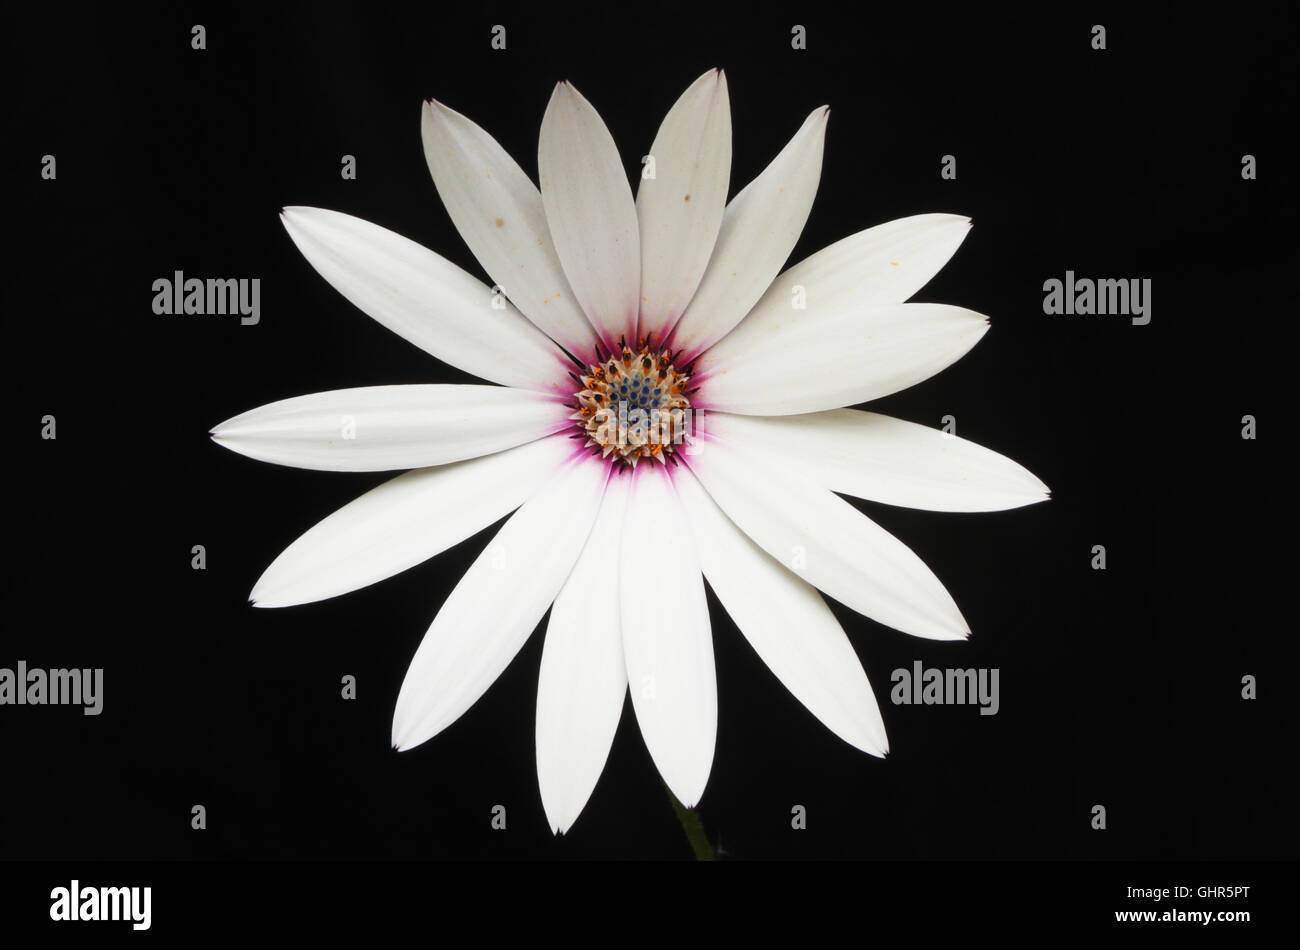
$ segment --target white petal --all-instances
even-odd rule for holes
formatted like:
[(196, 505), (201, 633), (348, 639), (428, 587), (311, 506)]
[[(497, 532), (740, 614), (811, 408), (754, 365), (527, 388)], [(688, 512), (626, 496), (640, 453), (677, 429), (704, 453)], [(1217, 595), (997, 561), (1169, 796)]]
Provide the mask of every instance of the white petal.
[(781, 415), (820, 411), (869, 401), (907, 388), (941, 371), (969, 351), (988, 329), (987, 317), (950, 305), (913, 303), (859, 307), (848, 301), (821, 301), (812, 299), (805, 310), (792, 309), (788, 300), (756, 309), (732, 334), (704, 354), (696, 364), (695, 382), (702, 387), (697, 404), (708, 408), (753, 415)]
[(711, 436), (687, 455), (688, 465), (722, 510), (765, 551), (829, 596), (883, 624), (920, 637), (951, 640), (969, 636), (969, 628), (946, 589), (916, 554), (845, 501), (777, 460)]
[(572, 408), (544, 393), (496, 386), (448, 384), (369, 387), (323, 392), (282, 400), (248, 411), (214, 427), (212, 439), (224, 447), (254, 459), (302, 468), (331, 471), (384, 471), (434, 466), (493, 453), (555, 433), (565, 427)]
[(701, 572), (690, 529), (666, 470), (641, 464), (635, 471), (622, 542), (620, 598), (624, 650), (633, 705), (645, 743), (665, 783), (686, 807), (694, 807), (702, 796), (713, 761), (717, 722), (717, 694), (711, 631)]
[(935, 429), (883, 415), (851, 409), (837, 409), (824, 412), (777, 417), (760, 417), (714, 413), (707, 415), (707, 430), (723, 439), (776, 455), (786, 463), (800, 466), (810, 478), (834, 491), (893, 505), (938, 511), (965, 512), (1004, 510), (1043, 501), (1050, 497), (1047, 486), (1019, 463), (979, 445)]
[(933, 278), (951, 258), (970, 230), (969, 218), (950, 214), (930, 213), (898, 219), (856, 233), (818, 251), (779, 275), (754, 309), (769, 307), (788, 312), (798, 287), (807, 300), (825, 301), (841, 307), (896, 304), (907, 300)]
[(573, 442), (562, 434), (484, 457), (433, 468), (415, 470), (385, 482), (325, 518), (290, 545), (265, 571), (249, 596), (257, 607), (283, 607), (326, 599), (364, 587), (412, 567), (485, 528), (520, 505), (573, 453)]
[(628, 688), (618, 606), (619, 552), (630, 479), (610, 479), (597, 518), (575, 567), (555, 600), (546, 633), (538, 684), (536, 735), (538, 777), (543, 805), (554, 832), (567, 833), (587, 802), (604, 767), (618, 724)]
[(311, 265), (346, 298), (373, 319), (435, 357), (483, 379), (508, 386), (567, 394), (570, 364), (553, 342), (508, 304), (494, 308), (491, 290), (445, 259), (418, 244), (362, 219), (318, 208), (292, 207), (283, 210), (282, 220), (292, 239)]
[(554, 247), (538, 189), (520, 167), (490, 135), (468, 118), (437, 102), (426, 102), (422, 114), (422, 136), (426, 160), (439, 194), (457, 230), (488, 275), (529, 320), (572, 353), (590, 362), (596, 335), (570, 289)]
[(607, 347), (613, 348), (620, 337), (635, 340), (639, 301), (640, 257), (637, 215), (627, 176), (611, 135), (595, 109), (567, 82), (556, 85), (544, 116), (539, 140), (539, 171), (542, 199), (551, 234), (565, 273), (579, 303)]
[(881, 757), (889, 750), (882, 717), (863, 667), (844, 632), (818, 591), (758, 547), (718, 507), (689, 470), (678, 470), (673, 481), (691, 524), (704, 575), (737, 626), (767, 666), (805, 707), (834, 733), (857, 748)]
[(517, 511), (504, 525), (446, 599), (417, 650), (403, 682), (394, 713), (392, 742), (403, 751), (426, 741), (456, 720), (488, 689), (521, 648), (559, 592), (581, 552), (597, 514), (609, 467), (586, 456), (572, 459)]
[(810, 114), (793, 138), (759, 176), (731, 200), (727, 207), (709, 265), (687, 309), (672, 335), (672, 345), (685, 351), (688, 359), (723, 337), (740, 322), (769, 287), (794, 248), (810, 212), (819, 181), (828, 108), (822, 107)]
[(642, 178), (636, 200), (641, 246), (641, 294), (639, 334), (659, 341), (682, 314), (695, 292), (713, 251), (726, 202), (731, 160), (731, 121), (725, 76), (716, 68), (697, 79), (676, 102), (662, 123), (649, 152), (655, 163), (655, 178)]

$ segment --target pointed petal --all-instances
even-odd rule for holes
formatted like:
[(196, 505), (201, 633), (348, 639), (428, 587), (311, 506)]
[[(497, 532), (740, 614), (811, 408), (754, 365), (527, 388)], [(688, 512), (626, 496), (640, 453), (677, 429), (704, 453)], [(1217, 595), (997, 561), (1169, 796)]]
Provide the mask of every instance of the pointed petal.
[(782, 415), (813, 412), (858, 404), (897, 392), (932, 376), (958, 360), (977, 343), (989, 327), (986, 317), (965, 309), (941, 304), (899, 304), (862, 308), (849, 302), (808, 300), (807, 310), (793, 310), (787, 300), (757, 309), (738, 328), (697, 361), (695, 381), (702, 387), (697, 403), (708, 408), (753, 415)]
[(690, 523), (705, 577), (736, 625), (771, 671), (809, 711), (840, 738), (871, 755), (882, 756), (889, 750), (882, 717), (863, 667), (838, 621), (817, 591), (761, 549), (726, 516), (688, 470), (678, 470), (674, 482)]
[(246, 412), (217, 425), (210, 434), (219, 445), (248, 457), (278, 464), (325, 471), (388, 471), (433, 466), (490, 454), (549, 435), (567, 427), (570, 407), (545, 393), (496, 386), (447, 384), (367, 387), (318, 393), (282, 400)]
[(572, 441), (560, 434), (499, 453), (439, 467), (414, 470), (381, 484), (321, 521), (290, 545), (263, 573), (249, 596), (257, 607), (282, 607), (318, 601), (362, 588), (408, 569), (487, 527), (520, 505), (572, 454)]
[(1004, 510), (1044, 501), (1050, 496), (1048, 487), (1019, 463), (977, 444), (928, 427), (874, 413), (851, 409), (838, 409), (824, 412), (776, 417), (743, 416), (712, 412), (708, 417), (708, 431), (726, 441), (739, 442), (755, 450), (774, 455), (786, 464), (798, 466), (813, 480), (834, 491), (889, 504), (936, 511), (967, 512)]
[(493, 383), (567, 395), (569, 363), (554, 343), (509, 305), (494, 307), (490, 289), (435, 253), (399, 235), (358, 218), (319, 208), (291, 207), (283, 209), (282, 222), (298, 248), (323, 278), (359, 309), (400, 336), (443, 361)]
[(649, 752), (666, 784), (686, 807), (694, 807), (702, 796), (712, 766), (717, 724), (717, 695), (711, 632), (699, 562), (685, 517), (666, 470), (641, 464), (632, 475), (633, 485), (623, 537), (620, 582), (620, 606), (628, 679), (637, 720)]
[(595, 333), (576, 301), (565, 277), (547, 225), (540, 192), (517, 163), (489, 134), (468, 118), (437, 102), (426, 102), (422, 117), (422, 136), (426, 160), (438, 192), (458, 232), (485, 271), (523, 315), (572, 354), (593, 362)]
[(792, 139), (759, 176), (731, 200), (726, 210), (709, 265), (687, 309), (672, 335), (672, 345), (685, 351), (688, 359), (709, 347), (738, 325), (775, 279), (796, 244), (810, 212), (820, 178), (825, 129), (829, 110), (824, 106), (812, 112)]
[(540, 668), (537, 703), (536, 738), (538, 777), (543, 805), (553, 832), (567, 833), (586, 804), (602, 772), (617, 729), (627, 691), (627, 681), (618, 607), (619, 550), (630, 480), (623, 477), (610, 479), (597, 518), (577, 563), (555, 601), (547, 629)]
[(612, 348), (623, 335), (631, 345), (636, 336), (640, 274), (639, 226), (627, 176), (613, 139), (595, 108), (569, 84), (561, 81), (554, 90), (543, 119), (539, 145), (539, 171), (542, 199), (551, 234), (565, 273), (579, 303), (607, 347)]
[(798, 287), (807, 299), (858, 307), (898, 304), (909, 299), (946, 265), (971, 229), (969, 218), (956, 215), (933, 213), (900, 218), (856, 233), (818, 251), (782, 273), (762, 297), (755, 310), (771, 307), (788, 313)]
[(962, 639), (970, 631), (947, 590), (915, 553), (835, 494), (780, 463), (775, 457), (759, 454), (711, 436), (685, 457), (691, 470), (726, 515), (764, 550), (829, 596), (876, 621), (909, 634), (932, 639)]
[(608, 472), (607, 466), (584, 457), (572, 459), (509, 519), (445, 601), (415, 653), (400, 690), (393, 721), (392, 741), (402, 751), (423, 743), (455, 721), (488, 689), (517, 653), (550, 606), (576, 562), (598, 512)]
[(641, 246), (641, 313), (639, 333), (660, 342), (691, 301), (712, 254), (726, 203), (731, 161), (731, 121), (725, 76), (716, 68), (697, 79), (676, 102), (663, 121), (649, 152), (655, 163), (655, 178), (642, 178), (636, 200)]

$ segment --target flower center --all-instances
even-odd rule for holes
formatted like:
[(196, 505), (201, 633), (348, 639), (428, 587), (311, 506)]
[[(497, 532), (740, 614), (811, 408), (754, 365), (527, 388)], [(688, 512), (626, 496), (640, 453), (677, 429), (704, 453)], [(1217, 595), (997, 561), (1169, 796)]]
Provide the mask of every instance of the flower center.
[(634, 466), (643, 458), (653, 458), (662, 464), (673, 458), (687, 433), (690, 405), (687, 386), (689, 374), (676, 368), (675, 361), (681, 354), (663, 350), (651, 350), (647, 343), (635, 352), (623, 344), (620, 353), (590, 367), (584, 376), (573, 375), (584, 387), (574, 395), (575, 411), (571, 417), (585, 446), (613, 462)]

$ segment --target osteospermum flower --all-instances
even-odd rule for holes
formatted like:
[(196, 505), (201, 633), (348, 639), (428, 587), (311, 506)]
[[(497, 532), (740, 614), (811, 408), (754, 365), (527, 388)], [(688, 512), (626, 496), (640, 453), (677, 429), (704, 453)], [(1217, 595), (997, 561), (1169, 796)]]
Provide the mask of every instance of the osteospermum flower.
[(285, 208), (282, 222), (312, 267), (362, 311), (432, 355), (496, 385), (404, 385), (323, 392), (270, 404), (216, 426), (214, 440), (238, 453), (284, 465), (335, 471), (409, 470), (334, 512), (289, 546), (262, 575), (250, 597), (260, 608), (296, 605), (348, 593), (414, 566), (514, 512), (444, 602), (414, 656), (396, 703), (391, 739), (398, 750), (416, 747), (456, 721), (494, 682), (550, 608), (537, 691), (536, 747), (541, 799), (554, 831), (567, 831), (584, 807), (604, 766), (629, 688), (640, 732), (665, 783), (687, 807), (699, 802), (712, 766), (717, 720), (715, 669), (704, 579), (758, 654), (797, 699), (844, 741), (876, 756), (888, 751), (883, 721), (861, 663), (819, 591), (880, 623), (926, 639), (963, 639), (970, 631), (950, 594), (916, 554), (835, 493), (942, 512), (1007, 509), (1045, 499), (1046, 486), (1016, 462), (938, 430), (847, 407), (893, 393), (941, 371), (968, 351), (988, 328), (985, 317), (954, 306), (905, 302), (947, 262), (969, 230), (968, 218), (928, 213), (864, 229), (778, 274), (802, 231), (818, 185), (828, 109), (816, 109), (761, 174), (727, 203), (732, 135), (725, 77), (714, 69), (689, 86), (659, 127), (635, 200), (615, 144), (595, 109), (567, 82), (557, 85), (542, 120), (538, 160), (541, 191), (483, 128), (438, 102), (425, 103), (422, 126), (426, 162), (453, 223), (496, 287), (490, 288), (428, 249), (358, 218), (315, 208)]

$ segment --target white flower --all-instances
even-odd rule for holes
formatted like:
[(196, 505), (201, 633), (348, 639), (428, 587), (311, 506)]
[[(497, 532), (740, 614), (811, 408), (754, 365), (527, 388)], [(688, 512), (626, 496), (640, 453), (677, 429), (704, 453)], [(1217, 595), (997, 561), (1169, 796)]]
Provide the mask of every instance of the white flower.
[[(928, 213), (862, 230), (777, 275), (801, 233), (818, 185), (828, 109), (816, 109), (761, 175), (726, 203), (732, 150), (726, 78), (716, 69), (699, 78), (678, 100), (659, 129), (635, 201), (613, 140), (594, 108), (567, 82), (557, 85), (540, 127), (540, 191), (486, 131), (437, 101), (423, 108), (423, 145), (436, 187), (456, 227), (500, 294), (424, 247), (355, 217), (315, 208), (287, 208), (282, 221), (311, 266), (363, 312), (436, 357), (497, 385), (395, 385), (327, 392), (277, 402), (233, 418), (212, 430), (216, 442), (255, 459), (336, 472), (411, 469), (333, 513), (288, 547), (265, 572), (250, 595), (258, 607), (290, 606), (337, 596), (409, 569), (515, 511), (443, 604), (414, 656), (397, 701), (391, 738), (398, 749), (416, 747), (453, 723), (489, 688), (551, 607), (540, 670), (535, 737), (541, 798), (553, 830), (564, 833), (576, 820), (603, 769), (629, 688), (641, 732), (666, 785), (689, 807), (699, 802), (711, 768), (717, 723), (715, 670), (704, 578), (770, 670), (836, 735), (874, 756), (888, 751), (883, 722), (862, 665), (818, 590), (881, 623), (920, 637), (959, 640), (970, 632), (950, 594), (917, 555), (835, 493), (942, 512), (1002, 510), (1046, 499), (1047, 487), (1021, 466), (980, 446), (916, 424), (845, 407), (884, 396), (928, 378), (966, 354), (988, 328), (985, 317), (953, 306), (905, 302), (949, 260), (969, 229), (968, 218)], [(666, 445), (600, 411), (615, 402), (627, 409), (687, 410)]]

